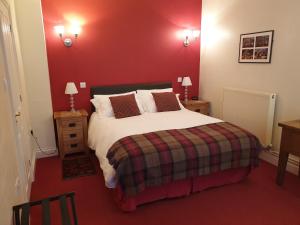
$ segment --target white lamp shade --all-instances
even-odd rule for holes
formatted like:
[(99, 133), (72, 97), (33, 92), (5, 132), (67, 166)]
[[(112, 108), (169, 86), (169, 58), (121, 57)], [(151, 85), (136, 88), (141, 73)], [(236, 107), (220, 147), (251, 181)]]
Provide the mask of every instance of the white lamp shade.
[(77, 94), (78, 92), (78, 91), (74, 82), (68, 82), (66, 86), (65, 93), (66, 94)]
[(182, 81), (182, 86), (192, 86), (192, 84), (191, 80), (189, 76), (185, 77), (184, 77)]

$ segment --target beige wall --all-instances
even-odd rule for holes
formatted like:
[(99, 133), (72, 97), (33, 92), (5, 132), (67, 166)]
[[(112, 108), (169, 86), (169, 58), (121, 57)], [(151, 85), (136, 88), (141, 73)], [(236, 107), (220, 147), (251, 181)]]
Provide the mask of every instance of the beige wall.
[[(18, 157), (15, 135), (13, 128), (13, 113), (10, 109), (9, 101), (3, 80), (4, 71), (0, 72), (0, 98), (2, 106), (0, 109), (0, 122), (1, 126), (0, 135), (0, 215), (0, 224), (11, 224), (12, 212), (12, 206), (28, 200), (30, 192), (31, 182), (33, 178), (35, 159), (35, 153), (30, 142), (30, 129), (33, 129), (42, 147), (45, 150), (51, 151), (56, 150), (52, 117), (52, 110), (48, 70), (41, 10), (40, 0), (28, 0), (24, 1), (18, 0), (1, 0), (8, 3), (11, 13), (11, 18), (17, 56), (18, 62), (18, 67), (21, 86), (21, 93), (23, 101), (23, 109), (22, 114), (24, 121), (24, 128), (26, 144), (23, 141), (23, 158)], [(16, 184), (20, 177), (19, 170), (20, 160), (24, 160), (26, 173), (26, 180), (17, 187)], [(3, 69), (3, 64), (0, 67)]]
[[(200, 76), (200, 96), (212, 102), (212, 114), (219, 117), (221, 113), (222, 87), (231, 87), (269, 92), (274, 92), (278, 94), (278, 99), (276, 109), (274, 138), (273, 143), (275, 151), (279, 149), (280, 137), (281, 131), (277, 125), (278, 121), (292, 120), (300, 118), (300, 105), (298, 101), (300, 93), (300, 68), (299, 57), (300, 47), (299, 43), (300, 31), (300, 0), (294, 0), (283, 1), (275, 0), (231, 0), (227, 1), (217, 0), (203, 0), (203, 5), (202, 38), (203, 39), (201, 55)], [(272, 64), (238, 64), (239, 44), (240, 34), (268, 30), (275, 29), (272, 60)]]
[[(52, 107), (49, 76), (45, 40), (42, 15), (41, 6), (41, 0), (15, 0), (15, 6), (18, 30), (22, 55), (26, 84), (28, 92), (29, 113), (33, 130), (43, 150), (50, 153), (56, 150), (52, 112)], [(39, 151), (36, 145), (36, 150), (40, 156)]]

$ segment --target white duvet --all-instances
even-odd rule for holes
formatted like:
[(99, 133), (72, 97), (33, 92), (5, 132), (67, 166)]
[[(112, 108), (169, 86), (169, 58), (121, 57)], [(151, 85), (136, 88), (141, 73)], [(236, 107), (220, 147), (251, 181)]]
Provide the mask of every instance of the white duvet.
[(100, 166), (103, 172), (106, 185), (109, 188), (114, 188), (116, 185), (116, 181), (115, 170), (109, 163), (106, 157), (106, 155), (109, 149), (115, 142), (124, 137), (131, 135), (140, 134), (155, 131), (173, 129), (179, 129), (221, 122), (221, 120), (185, 109), (169, 112), (145, 113), (139, 116), (117, 119), (113, 117), (103, 117), (96, 113), (93, 113), (90, 119), (88, 134), (88, 143), (90, 148), (96, 150), (96, 155), (100, 162)]

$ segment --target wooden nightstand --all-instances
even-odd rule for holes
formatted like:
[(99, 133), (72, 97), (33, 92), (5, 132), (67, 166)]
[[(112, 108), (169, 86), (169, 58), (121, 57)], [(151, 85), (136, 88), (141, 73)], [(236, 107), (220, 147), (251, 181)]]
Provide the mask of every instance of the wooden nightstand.
[(56, 122), (57, 135), (60, 155), (61, 158), (64, 158), (66, 154), (82, 152), (88, 153), (87, 142), (87, 119), (88, 113), (82, 109), (74, 112), (66, 111), (54, 112), (54, 118)]
[(200, 100), (188, 100), (186, 103), (183, 101), (180, 102), (184, 105), (184, 107), (192, 111), (198, 112), (207, 115), (209, 115), (210, 111), (209, 109), (210, 103), (208, 101)]

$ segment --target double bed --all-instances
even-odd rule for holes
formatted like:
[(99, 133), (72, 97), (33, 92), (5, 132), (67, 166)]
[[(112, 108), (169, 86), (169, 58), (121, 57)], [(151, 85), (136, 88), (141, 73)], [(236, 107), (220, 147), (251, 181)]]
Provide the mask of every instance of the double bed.
[[(120, 208), (125, 211), (134, 211), (138, 205), (162, 199), (186, 196), (205, 189), (238, 182), (246, 178), (251, 170), (257, 163), (260, 146), (258, 139), (247, 131), (218, 119), (187, 110), (180, 104), (180, 110), (161, 112), (145, 112), (140, 115), (119, 119), (113, 117), (106, 117), (96, 112), (92, 113), (89, 123), (88, 143), (90, 148), (94, 149), (104, 176), (106, 186), (112, 189), (115, 200)], [(171, 88), (173, 84), (168, 83), (127, 85), (94, 87), (91, 88), (91, 98), (97, 95), (106, 95), (117, 94), (139, 90), (146, 90)]]

